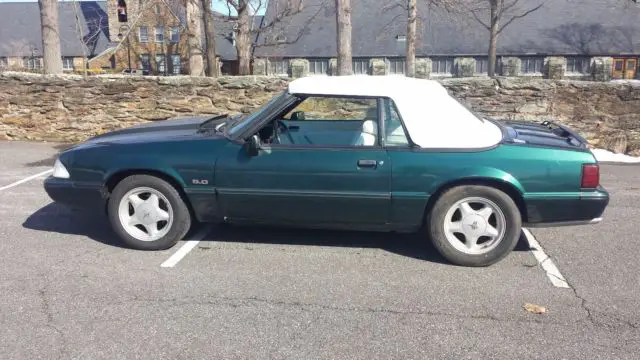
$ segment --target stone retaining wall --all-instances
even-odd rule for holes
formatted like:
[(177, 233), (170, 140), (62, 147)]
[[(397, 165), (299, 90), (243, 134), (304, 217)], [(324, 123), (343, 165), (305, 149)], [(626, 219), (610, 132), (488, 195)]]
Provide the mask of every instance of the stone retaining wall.
[[(19, 73), (2, 73), (0, 77), (0, 139), (40, 140), (72, 142), (80, 141), (94, 135), (144, 122), (197, 114), (246, 113), (258, 107), (287, 85), (288, 79), (262, 76), (224, 77), (216, 79), (184, 77), (91, 77), (87, 79), (77, 76), (44, 77), (39, 75)], [(640, 85), (632, 83), (606, 83), (516, 78), (457, 78), (440, 80), (450, 91), (481, 114), (501, 119), (555, 120), (578, 130), (595, 146), (640, 156)]]

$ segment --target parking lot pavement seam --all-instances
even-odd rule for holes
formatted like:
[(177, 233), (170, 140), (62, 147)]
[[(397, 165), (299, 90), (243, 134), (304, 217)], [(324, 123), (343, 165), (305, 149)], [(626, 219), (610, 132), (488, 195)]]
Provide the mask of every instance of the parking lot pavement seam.
[(201, 305), (224, 306), (235, 308), (260, 304), (283, 307), (292, 307), (302, 311), (311, 312), (315, 310), (354, 313), (385, 314), (402, 316), (407, 315), (439, 316), (460, 319), (488, 320), (497, 322), (512, 323), (550, 323), (558, 325), (566, 325), (569, 323), (563, 322), (549, 321), (549, 318), (536, 317), (522, 318), (503, 318), (491, 315), (457, 314), (452, 313), (422, 310), (406, 310), (396, 309), (374, 308), (343, 307), (310, 303), (296, 302), (290, 302), (278, 300), (272, 300), (255, 297), (236, 298), (230, 297), (210, 297), (205, 300), (171, 299), (154, 299), (139, 297), (137, 296), (130, 300), (134, 302), (165, 303), (173, 304), (177, 306), (186, 305)]

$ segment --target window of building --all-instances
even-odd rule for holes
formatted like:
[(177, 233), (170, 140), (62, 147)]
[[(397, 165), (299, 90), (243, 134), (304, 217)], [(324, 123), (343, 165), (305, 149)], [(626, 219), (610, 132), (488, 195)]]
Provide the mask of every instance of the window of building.
[(161, 8), (159, 4), (155, 4), (154, 8), (156, 15), (161, 15)]
[(591, 59), (587, 57), (566, 57), (567, 65), (567, 72), (586, 74), (590, 73), (591, 64)]
[(24, 57), (23, 60), (23, 67), (27, 69), (40, 69), (42, 66), (41, 62), (41, 58), (35, 57)]
[(289, 65), (289, 61), (286, 59), (275, 59), (270, 61), (271, 73), (271, 74), (276, 75), (288, 75)]
[(117, 9), (118, 21), (122, 23), (128, 21), (127, 16), (127, 6), (125, 0), (118, 0), (117, 5)]
[(309, 72), (312, 74), (328, 74), (329, 63), (329, 59), (309, 59)]
[(170, 41), (171, 43), (175, 43), (179, 42), (180, 36), (179, 27), (171, 27), (170, 30)]
[(451, 74), (453, 73), (454, 65), (454, 59), (452, 58), (435, 58), (433, 59), (432, 60), (432, 73), (437, 74)]
[(171, 56), (171, 60), (172, 72), (174, 75), (178, 75), (181, 74), (181, 58), (179, 54), (174, 54), (172, 55)]
[(155, 41), (156, 43), (160, 43), (164, 42), (164, 26), (156, 26), (155, 29)]
[(144, 26), (140, 26), (138, 29), (139, 35), (139, 42), (144, 43), (148, 42), (148, 27)]
[(3, 68), (7, 68), (8, 66), (8, 61), (7, 57), (0, 57), (0, 69)]
[(63, 57), (62, 59), (63, 65), (63, 69), (66, 70), (74, 70), (74, 66), (73, 57)]
[(521, 57), (521, 73), (526, 74), (540, 74), (543, 72), (544, 64), (544, 58), (540, 57)]
[(150, 56), (147, 54), (144, 54), (140, 55), (140, 62), (142, 70), (146, 70), (150, 71), (151, 67), (150, 66)]
[(404, 58), (393, 58), (388, 60), (389, 64), (389, 73), (392, 74), (405, 74), (406, 68), (406, 63)]
[(487, 74), (488, 72), (488, 58), (475, 58), (476, 65), (475, 69), (475, 73), (480, 74)]
[(369, 66), (369, 60), (367, 59), (353, 59), (352, 62), (352, 68), (353, 74), (358, 75), (368, 74)]
[(160, 54), (162, 55), (157, 55), (155, 56), (156, 68), (159, 74), (164, 74), (166, 73), (166, 58), (164, 54)]

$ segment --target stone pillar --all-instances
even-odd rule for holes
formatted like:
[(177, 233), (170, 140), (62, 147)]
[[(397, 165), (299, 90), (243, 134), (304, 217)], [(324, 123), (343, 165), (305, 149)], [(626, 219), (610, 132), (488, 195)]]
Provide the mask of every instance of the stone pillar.
[(369, 63), (370, 75), (377, 76), (383, 76), (388, 74), (388, 68), (386, 63), (384, 59), (374, 58), (369, 61)]
[(328, 75), (332, 76), (336, 76), (338, 75), (338, 71), (337, 58), (330, 58), (329, 61)]
[(549, 79), (560, 80), (564, 78), (566, 71), (566, 57), (555, 56), (551, 57), (548, 57), (544, 60), (547, 65), (547, 76)]
[(269, 74), (270, 67), (270, 63), (269, 59), (265, 58), (256, 58), (253, 62), (253, 75), (263, 76)]
[(475, 73), (476, 62), (474, 58), (455, 58), (454, 62), (455, 68), (455, 73), (457, 77), (473, 77)]
[(592, 60), (592, 76), (595, 81), (610, 81), (612, 78), (612, 73), (613, 59), (610, 57), (594, 57)]
[(415, 67), (415, 77), (417, 78), (426, 79), (430, 78), (430, 76), (432, 69), (432, 60), (428, 58), (416, 58)]
[(299, 78), (308, 76), (309, 72), (309, 61), (305, 59), (293, 59), (290, 63), (291, 70), (291, 74), (293, 78)]
[(521, 60), (516, 57), (505, 57), (502, 61), (502, 75), (505, 76), (516, 77), (520, 75), (521, 71)]

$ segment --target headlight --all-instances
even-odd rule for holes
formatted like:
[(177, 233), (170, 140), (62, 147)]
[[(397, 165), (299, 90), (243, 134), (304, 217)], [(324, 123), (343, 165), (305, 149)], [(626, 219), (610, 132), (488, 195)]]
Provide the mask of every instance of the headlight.
[(53, 167), (53, 172), (52, 176), (58, 178), (62, 178), (67, 179), (71, 176), (70, 175), (66, 168), (59, 159), (56, 159), (55, 163)]

